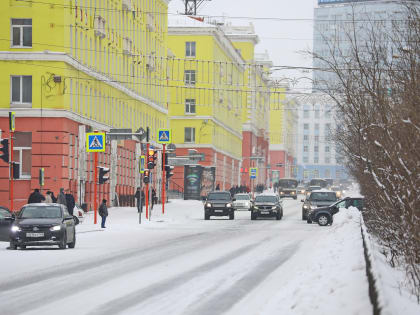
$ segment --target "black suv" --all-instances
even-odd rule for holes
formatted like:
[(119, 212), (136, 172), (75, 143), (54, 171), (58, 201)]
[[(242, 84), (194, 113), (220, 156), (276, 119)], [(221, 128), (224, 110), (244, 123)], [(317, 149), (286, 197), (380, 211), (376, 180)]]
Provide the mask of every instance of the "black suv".
[(327, 207), (323, 207), (317, 208), (313, 210), (308, 213), (307, 223), (317, 222), (321, 226), (325, 226), (333, 223), (333, 215), (337, 213), (340, 208), (348, 208), (351, 206), (358, 208), (360, 212), (363, 210), (364, 198), (362, 197), (347, 197), (340, 200)]
[(266, 216), (270, 217), (274, 217), (278, 220), (282, 219), (283, 214), (283, 210), (281, 200), (277, 194), (262, 194), (255, 197), (253, 209), (252, 210), (251, 215), (251, 220), (254, 220), (261, 216), (262, 217)]
[(234, 219), (234, 211), (232, 199), (230, 192), (226, 191), (216, 191), (214, 192), (210, 192), (207, 196), (204, 203), (204, 216), (205, 220), (209, 220), (211, 216), (229, 216), (229, 219), (232, 220)]
[(304, 203), (302, 207), (302, 220), (307, 220), (308, 216), (308, 214), (310, 211), (320, 207), (325, 207), (329, 206), (338, 200), (338, 199), (335, 192), (327, 190), (323, 189), (325, 190), (315, 190), (311, 191), (310, 195), (304, 200), (300, 200)]

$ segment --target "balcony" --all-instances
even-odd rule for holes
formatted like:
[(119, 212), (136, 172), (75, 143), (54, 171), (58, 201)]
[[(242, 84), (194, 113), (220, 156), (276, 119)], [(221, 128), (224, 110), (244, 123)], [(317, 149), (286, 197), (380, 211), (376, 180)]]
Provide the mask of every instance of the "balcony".
[(147, 13), (146, 20), (146, 26), (148, 30), (152, 32), (155, 31), (155, 27), (154, 22), (155, 22), (154, 15), (151, 13)]
[(98, 14), (95, 18), (94, 25), (94, 30), (95, 36), (97, 36), (101, 38), (101, 39), (105, 37), (106, 35), (105, 26), (106, 22), (104, 18), (99, 15)]
[(122, 0), (122, 6), (123, 10), (132, 11), (132, 0)]
[(132, 53), (132, 41), (129, 37), (125, 37), (123, 40), (123, 53), (127, 55), (131, 55)]

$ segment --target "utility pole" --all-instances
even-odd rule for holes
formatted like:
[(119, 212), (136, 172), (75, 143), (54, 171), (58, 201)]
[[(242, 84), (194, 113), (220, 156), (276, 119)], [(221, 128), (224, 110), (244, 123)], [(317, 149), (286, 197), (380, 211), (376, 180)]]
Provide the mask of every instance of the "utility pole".
[(210, 0), (184, 0), (185, 8), (185, 15), (197, 15), (197, 9), (206, 1), (212, 1)]

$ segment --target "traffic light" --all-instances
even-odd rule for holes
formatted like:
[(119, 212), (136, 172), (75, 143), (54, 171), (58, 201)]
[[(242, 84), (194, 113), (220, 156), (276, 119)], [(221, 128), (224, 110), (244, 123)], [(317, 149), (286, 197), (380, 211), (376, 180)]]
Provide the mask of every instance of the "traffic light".
[(20, 177), (20, 163), (16, 162), (12, 162), (13, 175), (13, 179), (19, 179)]
[(150, 171), (146, 170), (145, 170), (143, 174), (143, 182), (146, 184), (150, 183), (149, 182), (149, 175)]
[(156, 151), (152, 149), (151, 148), (148, 152), (147, 163), (147, 168), (149, 169), (153, 169), (156, 165), (157, 155), (157, 151)]
[(162, 161), (164, 158), (164, 163), (162, 163), (162, 171), (165, 164), (165, 166), (169, 164), (169, 159), (168, 161), (169, 153), (170, 152), (165, 152), (165, 156), (162, 156)]
[(0, 152), (2, 152), (2, 156), (1, 154), (0, 158), (3, 160), (7, 163), (9, 163), (9, 139), (4, 139), (0, 142), (2, 146), (0, 149)]
[(39, 171), (39, 183), (40, 187), (44, 186), (44, 168), (40, 168)]
[(174, 175), (173, 170), (174, 170), (174, 166), (170, 165), (165, 165), (165, 170), (166, 180), (167, 180)]
[(109, 181), (109, 174), (107, 177), (106, 174), (109, 173), (110, 169), (106, 167), (99, 166), (99, 184), (104, 184), (108, 179)]

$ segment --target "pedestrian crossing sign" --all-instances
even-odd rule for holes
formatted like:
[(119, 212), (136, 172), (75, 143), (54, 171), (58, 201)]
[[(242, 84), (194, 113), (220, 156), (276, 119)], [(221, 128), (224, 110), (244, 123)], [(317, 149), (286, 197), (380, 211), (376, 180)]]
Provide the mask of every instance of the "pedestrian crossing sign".
[(171, 131), (168, 129), (159, 129), (158, 132), (158, 138), (157, 142), (163, 144), (167, 144), (171, 143)]
[(87, 133), (86, 136), (86, 151), (89, 152), (104, 152), (105, 150), (105, 133)]
[(258, 169), (256, 168), (250, 168), (250, 178), (252, 179), (256, 179), (257, 177)]

